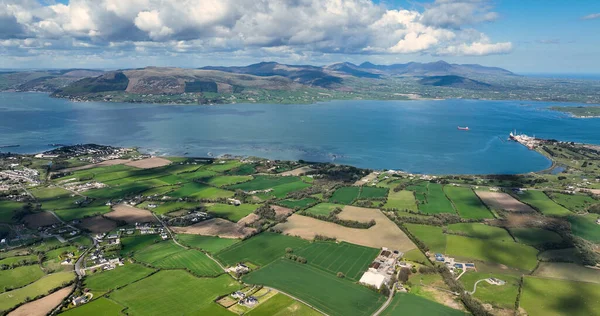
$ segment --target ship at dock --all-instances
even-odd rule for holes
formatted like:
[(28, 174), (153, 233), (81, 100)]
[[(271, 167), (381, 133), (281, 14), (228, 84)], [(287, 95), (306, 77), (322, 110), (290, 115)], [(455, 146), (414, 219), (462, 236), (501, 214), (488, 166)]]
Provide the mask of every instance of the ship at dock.
[(525, 146), (529, 149), (532, 150), (536, 148), (539, 144), (539, 140), (534, 137), (529, 136), (524, 134), (517, 134), (516, 129), (514, 132), (510, 132), (509, 135), (509, 140), (517, 142)]

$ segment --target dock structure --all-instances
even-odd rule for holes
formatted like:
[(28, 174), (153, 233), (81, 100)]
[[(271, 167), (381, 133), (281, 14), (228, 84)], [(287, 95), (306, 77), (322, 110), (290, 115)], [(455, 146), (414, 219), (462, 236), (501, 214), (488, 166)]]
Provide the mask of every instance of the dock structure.
[(540, 143), (540, 141), (534, 137), (529, 136), (524, 134), (517, 134), (515, 130), (515, 132), (510, 132), (509, 136), (509, 140), (511, 140), (519, 143), (525, 146), (529, 149), (532, 150), (536, 148)]

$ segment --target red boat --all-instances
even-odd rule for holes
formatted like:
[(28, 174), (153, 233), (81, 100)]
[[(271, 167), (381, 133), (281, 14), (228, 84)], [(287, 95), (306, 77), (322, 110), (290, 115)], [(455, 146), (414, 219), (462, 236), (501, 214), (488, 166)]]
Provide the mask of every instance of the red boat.
[(457, 129), (460, 130), (469, 130), (469, 127), (464, 127), (458, 126)]

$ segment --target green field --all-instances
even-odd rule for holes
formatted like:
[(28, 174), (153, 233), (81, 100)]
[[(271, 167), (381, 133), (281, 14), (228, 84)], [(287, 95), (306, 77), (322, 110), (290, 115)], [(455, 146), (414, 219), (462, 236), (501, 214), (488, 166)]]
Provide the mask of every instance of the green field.
[(256, 173), (255, 165), (253, 164), (243, 164), (233, 169), (227, 171), (227, 174), (234, 175), (251, 175)]
[(580, 316), (596, 315), (600, 309), (600, 284), (549, 279), (526, 276), (524, 280), (520, 302), (520, 306), (525, 309), (529, 315), (543, 315), (547, 316), (556, 315), (565, 315)]
[(519, 290), (520, 277), (515, 275), (491, 273), (475, 272), (468, 271), (460, 279), (466, 291), (473, 291), (474, 284), (479, 280), (494, 277), (507, 283), (503, 285), (492, 285), (485, 281), (479, 282), (475, 294), (472, 295), (485, 303), (493, 304), (493, 306), (508, 309), (513, 309)]
[(332, 274), (321, 270), (308, 264), (302, 264), (286, 259), (280, 259), (258, 270), (251, 273), (243, 278), (246, 283), (270, 286), (295, 296), (329, 315), (343, 315), (347, 316), (358, 315), (370, 315), (381, 306), (387, 298), (351, 281), (339, 278)]
[(160, 237), (157, 235), (142, 235), (138, 236), (132, 237), (127, 237), (121, 238), (121, 243), (122, 247), (121, 252), (120, 250), (121, 255), (128, 255), (143, 249), (160, 241)]
[(0, 270), (0, 292), (4, 292), (8, 289), (13, 289), (21, 287), (31, 283), (43, 277), (44, 273), (38, 265), (31, 265), (29, 266), (23, 266), (12, 269)]
[(388, 193), (388, 189), (379, 187), (366, 186), (362, 186), (360, 192), (359, 199), (370, 199), (374, 198), (377, 199), (381, 199), (386, 197)]
[(191, 182), (185, 184), (179, 189), (170, 193), (169, 192), (169, 196), (176, 198), (187, 198), (185, 197), (196, 199), (207, 199), (212, 200), (220, 198), (229, 198), (233, 196), (234, 192), (221, 189), (213, 187), (203, 184), (195, 182)]
[(564, 216), (573, 215), (572, 212), (551, 200), (544, 192), (540, 191), (530, 190), (522, 191), (522, 193), (517, 195), (518, 199), (525, 203), (530, 205), (539, 211), (543, 214), (549, 216)]
[(211, 177), (217, 175), (217, 173), (211, 170), (199, 169), (198, 171), (192, 172), (181, 173), (176, 176), (183, 182), (191, 181), (194, 180), (210, 178)]
[(299, 238), (268, 232), (264, 232), (259, 234), (223, 250), (215, 255), (216, 259), (225, 264), (230, 266), (240, 262), (244, 262), (248, 261), (259, 266), (263, 266), (283, 256), (287, 247), (292, 248), (295, 252), (307, 246), (309, 242)]
[(336, 190), (329, 200), (329, 202), (333, 203), (346, 204), (350, 204), (358, 198), (360, 193), (360, 187), (354, 186), (349, 187), (341, 187)]
[(304, 211), (304, 212), (316, 215), (327, 216), (336, 208), (342, 208), (345, 206), (341, 204), (327, 203), (320, 203)]
[(253, 177), (251, 176), (237, 175), (239, 176), (219, 176), (211, 177), (211, 178), (204, 181), (205, 182), (213, 186), (221, 187), (236, 184), (245, 182), (249, 181), (253, 179)]
[(221, 238), (213, 236), (207, 236), (188, 234), (178, 234), (176, 237), (180, 243), (189, 247), (200, 249), (210, 253), (215, 253), (220, 251), (241, 241), (237, 239)]
[(311, 186), (311, 184), (301, 181), (297, 181), (295, 182), (289, 183), (281, 185), (274, 187), (272, 192), (269, 194), (271, 194), (277, 198), (282, 198), (286, 197), (288, 193), (302, 190)]
[(263, 303), (243, 315), (248, 316), (320, 316), (320, 313), (301, 303), (283, 294), (278, 293)]
[(420, 240), (426, 244), (432, 252), (439, 253), (444, 253), (446, 249), (446, 241), (447, 237), (443, 232), (442, 227), (424, 225), (416, 224), (405, 224), (406, 228), (414, 235)]
[(71, 281), (75, 278), (75, 274), (71, 272), (61, 272), (48, 275), (40, 279), (35, 282), (21, 288), (0, 294), (0, 311), (10, 309), (25, 301), (28, 298), (32, 298), (41, 295), (46, 295), (51, 290), (61, 286)]
[(312, 198), (303, 198), (305, 199), (296, 200), (290, 199), (277, 202), (279, 205), (293, 209), (303, 209), (317, 202), (317, 200)]
[(396, 294), (391, 303), (381, 314), (383, 316), (393, 316), (416, 315), (455, 316), (462, 316), (467, 315), (467, 313), (457, 310), (413, 294), (405, 293)]
[(84, 283), (85, 287), (90, 288), (89, 289), (103, 292), (122, 287), (147, 276), (156, 270), (137, 264), (127, 264), (121, 267), (118, 267), (113, 270), (101, 272), (87, 276)]
[(236, 222), (248, 215), (254, 212), (261, 205), (257, 204), (242, 204), (237, 206), (230, 204), (215, 204), (207, 205), (207, 211), (217, 217), (225, 218), (233, 222)]
[[(22, 256), (7, 257), (3, 259), (0, 260), (0, 266), (4, 265), (8, 265), (8, 266), (26, 261), (29, 262), (38, 262), (38, 257), (35, 255), (20, 255)], [(1, 270), (0, 273), (1, 275)]]
[(576, 248), (566, 248), (564, 249), (554, 249), (548, 250), (541, 252), (538, 256), (539, 259), (544, 261), (559, 262), (568, 262), (581, 263), (581, 258), (579, 253)]
[(431, 266), (430, 262), (424, 254), (418, 249), (413, 249), (403, 254), (402, 259), (409, 261), (421, 263), (426, 265)]
[(450, 201), (446, 197), (441, 184), (423, 182), (419, 184), (407, 187), (407, 190), (414, 191), (418, 202), (418, 208), (421, 212), (429, 214), (452, 213), (456, 213)]
[(23, 203), (5, 200), (0, 200), (0, 222), (3, 223), (14, 223), (13, 216), (16, 210), (18, 210), (22, 209), (25, 204)]
[(545, 243), (560, 243), (563, 239), (556, 233), (548, 230), (537, 228), (511, 228), (510, 230), (511, 232), (518, 242), (533, 246), (541, 245)]
[(231, 160), (227, 161), (223, 162), (225, 163), (215, 162), (207, 167), (210, 170), (217, 172), (223, 172), (236, 168), (240, 167), (242, 164), (240, 161), (236, 160)]
[(153, 212), (160, 215), (168, 214), (168, 213), (184, 209), (191, 210), (195, 209), (201, 206), (200, 205), (200, 204), (196, 202), (185, 202), (173, 201), (169, 201), (161, 204), (157, 204), (157, 207), (150, 210)]
[(378, 249), (355, 245), (343, 242), (338, 244), (333, 242), (315, 242), (306, 247), (294, 253), (307, 259), (309, 264), (329, 272), (335, 275), (338, 272), (342, 272), (349, 280), (358, 281), (362, 275), (367, 269), (369, 265), (379, 253)]
[(199, 315), (231, 315), (230, 313), (213, 302), (217, 297), (231, 293), (241, 288), (240, 284), (227, 275), (222, 275), (215, 278), (198, 278), (182, 270), (164, 270), (156, 273), (146, 278), (115, 291), (109, 294), (109, 298), (127, 307), (129, 315), (186, 315), (190, 314)]
[(506, 229), (502, 228), (479, 223), (458, 223), (449, 225), (448, 226), (448, 232), (453, 233), (460, 234), (465, 236), (483, 239), (493, 239), (499, 241), (510, 242), (514, 242), (513, 238)]
[(590, 241), (596, 243), (600, 243), (600, 225), (596, 224), (596, 220), (600, 216), (596, 214), (589, 214), (584, 216), (569, 216), (568, 220), (571, 225), (571, 229), (574, 235)]
[(533, 275), (540, 277), (544, 277), (558, 279), (596, 283), (600, 284), (600, 271), (596, 269), (590, 268), (573, 263), (553, 262), (541, 262), (538, 267), (534, 272)]
[(444, 187), (444, 191), (449, 199), (453, 202), (459, 214), (462, 218), (473, 219), (480, 219), (493, 218), (493, 216), (477, 196), (470, 188), (446, 185)]
[(216, 276), (223, 272), (217, 264), (200, 251), (194, 250), (187, 250), (177, 245), (172, 241), (167, 241), (154, 244), (135, 253), (134, 258), (138, 261), (146, 263), (159, 268), (174, 269), (187, 269), (194, 274), (198, 276)]
[(413, 192), (404, 190), (396, 192), (390, 190), (386, 204), (383, 207), (388, 209), (395, 208), (399, 210), (403, 210), (416, 211), (418, 210)]
[(578, 194), (567, 194), (551, 192), (548, 192), (548, 196), (557, 203), (572, 211), (576, 212), (583, 211), (587, 210), (592, 205), (600, 203), (600, 201), (593, 198), (588, 195)]
[(470, 259), (483, 261), (489, 263), (503, 264), (509, 267), (530, 271), (534, 269), (537, 264), (537, 250), (529, 246), (510, 241), (504, 242), (493, 239), (481, 239), (452, 235), (447, 235), (447, 241), (446, 254), (465, 259)]
[(230, 186), (229, 189), (239, 189), (245, 191), (265, 190), (269, 189), (273, 189), (278, 186), (292, 183), (297, 182), (301, 182), (301, 178), (292, 176), (284, 177), (270, 176), (266, 176), (258, 175), (253, 180), (246, 182)]
[(109, 206), (91, 206), (87, 207), (76, 208), (56, 210), (55, 212), (62, 220), (67, 221), (103, 214), (110, 212), (111, 210)]
[(68, 316), (99, 316), (118, 315), (122, 315), (121, 311), (125, 308), (125, 307), (111, 300), (104, 297), (101, 297), (90, 302), (80, 306), (76, 308), (70, 309), (59, 315)]

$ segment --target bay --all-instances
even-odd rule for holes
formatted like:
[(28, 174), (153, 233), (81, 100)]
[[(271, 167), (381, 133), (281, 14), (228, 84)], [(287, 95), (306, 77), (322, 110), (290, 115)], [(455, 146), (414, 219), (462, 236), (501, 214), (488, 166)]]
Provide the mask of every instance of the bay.
[[(506, 141), (509, 132), (514, 130), (539, 137), (587, 143), (600, 144), (600, 119), (577, 119), (545, 108), (558, 104), (545, 102), (464, 100), (382, 101), (337, 101), (306, 105), (244, 104), (209, 106), (190, 106), (91, 102), (79, 103), (53, 98), (41, 93), (0, 93), (0, 145), (20, 145), (20, 147), (0, 149), (21, 153), (33, 153), (51, 149), (48, 144), (56, 143), (65, 144), (94, 143), (128, 147), (139, 146), (143, 151), (159, 155), (179, 155), (202, 156), (228, 154), (290, 160), (326, 161), (366, 168), (402, 170), (415, 173), (442, 174), (515, 174), (541, 170), (550, 166), (550, 161), (541, 155), (513, 142)], [(469, 131), (458, 130), (456, 126), (469, 126)]]

